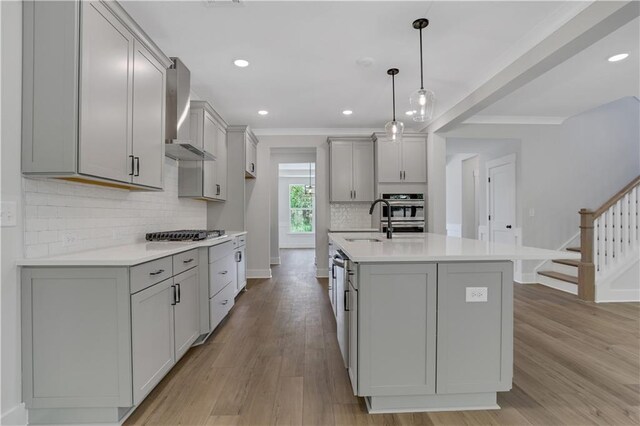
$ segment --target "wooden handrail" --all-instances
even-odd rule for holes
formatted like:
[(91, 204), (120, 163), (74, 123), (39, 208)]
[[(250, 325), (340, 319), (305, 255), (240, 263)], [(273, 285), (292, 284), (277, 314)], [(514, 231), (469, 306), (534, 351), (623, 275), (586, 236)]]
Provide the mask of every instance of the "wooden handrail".
[(605, 212), (618, 201), (631, 189), (640, 183), (640, 176), (635, 177), (632, 181), (619, 191), (607, 201), (599, 208), (593, 212), (593, 217), (596, 218), (600, 216)]

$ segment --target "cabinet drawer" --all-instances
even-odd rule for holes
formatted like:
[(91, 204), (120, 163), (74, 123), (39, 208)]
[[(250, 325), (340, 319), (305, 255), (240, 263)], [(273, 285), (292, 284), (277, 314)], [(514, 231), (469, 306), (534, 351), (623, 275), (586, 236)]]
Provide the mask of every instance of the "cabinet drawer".
[(172, 266), (172, 257), (170, 256), (139, 265), (130, 268), (130, 290), (132, 294), (142, 290), (152, 285), (171, 277), (173, 275)]
[(232, 282), (235, 276), (236, 266), (235, 257), (232, 252), (229, 255), (211, 264), (209, 269), (210, 273), (209, 278), (209, 298), (215, 295), (219, 292), (227, 285)]
[(177, 254), (173, 256), (173, 274), (177, 275), (189, 269), (198, 265), (198, 249), (194, 249), (186, 252)]
[(233, 252), (233, 244), (231, 240), (227, 242), (223, 243), (209, 248), (209, 263), (212, 263), (224, 257)]
[(240, 247), (245, 246), (246, 244), (246, 233), (245, 235), (241, 235), (237, 237), (237, 246)]
[(210, 299), (210, 324), (211, 330), (215, 329), (228, 313), (234, 304), (234, 297), (235, 289), (233, 285), (229, 284), (221, 290), (217, 295)]

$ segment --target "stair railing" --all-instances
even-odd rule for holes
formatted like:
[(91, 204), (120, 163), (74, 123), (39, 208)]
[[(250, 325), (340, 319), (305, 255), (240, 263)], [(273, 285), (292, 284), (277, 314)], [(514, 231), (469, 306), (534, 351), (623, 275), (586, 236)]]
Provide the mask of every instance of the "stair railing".
[(581, 236), (581, 259), (578, 269), (578, 295), (582, 300), (595, 301), (595, 289), (597, 278), (604, 276), (617, 266), (625, 257), (636, 252), (639, 244), (639, 220), (640, 176), (638, 176), (596, 210), (580, 209), (581, 220), (580, 224)]

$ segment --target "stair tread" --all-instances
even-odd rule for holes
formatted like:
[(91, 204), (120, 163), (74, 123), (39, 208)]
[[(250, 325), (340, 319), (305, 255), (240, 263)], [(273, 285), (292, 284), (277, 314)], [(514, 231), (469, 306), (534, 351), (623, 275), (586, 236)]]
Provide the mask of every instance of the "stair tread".
[(581, 248), (579, 247), (567, 247), (566, 250), (569, 251), (577, 252), (581, 252)]
[(578, 277), (571, 276), (566, 274), (554, 271), (539, 271), (538, 274), (552, 278), (571, 283), (578, 285)]
[(556, 263), (571, 266), (578, 267), (580, 263), (580, 261), (571, 259), (555, 259), (551, 261), (554, 263)]

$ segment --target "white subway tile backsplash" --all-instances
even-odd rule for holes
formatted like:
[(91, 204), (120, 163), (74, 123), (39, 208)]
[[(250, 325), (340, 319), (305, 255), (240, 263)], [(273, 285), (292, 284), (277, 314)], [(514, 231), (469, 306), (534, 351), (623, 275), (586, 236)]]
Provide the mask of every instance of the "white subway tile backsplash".
[(367, 228), (372, 228), (372, 218), (369, 214), (369, 204), (341, 203), (332, 203), (330, 206), (330, 229)]
[(136, 192), (61, 181), (23, 178), (25, 213), (25, 257), (30, 258), (62, 254), (85, 250), (144, 241), (145, 233), (153, 231), (179, 229), (206, 229), (206, 202), (194, 200), (178, 198), (178, 169), (176, 161), (165, 158), (164, 192)]

